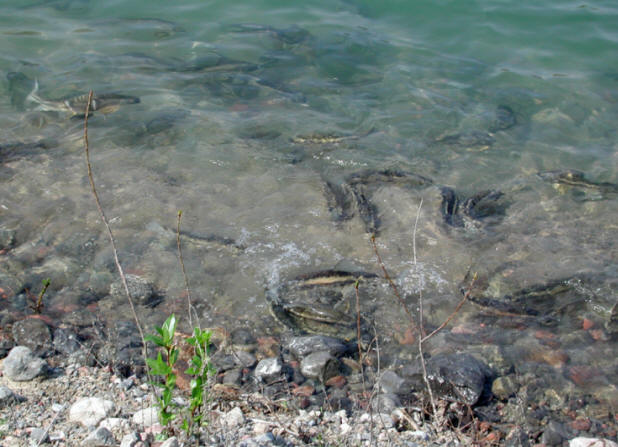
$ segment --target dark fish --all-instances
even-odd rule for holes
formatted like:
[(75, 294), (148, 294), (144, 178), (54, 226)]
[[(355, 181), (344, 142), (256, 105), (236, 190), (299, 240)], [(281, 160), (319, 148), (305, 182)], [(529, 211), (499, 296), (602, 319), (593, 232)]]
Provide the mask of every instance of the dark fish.
[(552, 183), (558, 189), (562, 191), (567, 187), (579, 188), (585, 190), (591, 190), (599, 194), (593, 197), (584, 197), (583, 200), (594, 200), (605, 199), (607, 194), (618, 194), (618, 185), (610, 182), (596, 182), (586, 179), (584, 172), (568, 169), (566, 170), (561, 170), (543, 171), (538, 173), (539, 178)]
[[(481, 222), (486, 223), (495, 223), (505, 215), (505, 205), (499, 202), (504, 195), (502, 192), (494, 190), (487, 190), (479, 192), (468, 198), (464, 199), (460, 198), (451, 187), (441, 187), (442, 199), (441, 210), (444, 221), (447, 225), (454, 227), (476, 228)], [(485, 220), (491, 216), (492, 220)]]
[(11, 100), (11, 104), (18, 110), (23, 111), (26, 100), (35, 87), (35, 81), (31, 79), (21, 72), (11, 72), (7, 74), (8, 88)]
[(14, 160), (18, 158), (36, 153), (41, 149), (49, 149), (57, 146), (57, 142), (49, 139), (42, 139), (34, 142), (16, 142), (0, 143), (0, 161), (6, 162)]
[[(84, 94), (59, 100), (46, 100), (37, 95), (39, 87), (38, 82), (35, 80), (34, 90), (27, 96), (26, 101), (37, 104), (34, 110), (63, 112), (67, 112), (73, 117), (82, 117), (84, 116), (89, 94)], [(133, 96), (111, 93), (106, 94), (94, 94), (90, 105), (90, 109), (93, 113), (97, 111), (105, 114), (115, 112), (121, 105), (130, 104), (135, 104), (140, 102), (139, 98)]]

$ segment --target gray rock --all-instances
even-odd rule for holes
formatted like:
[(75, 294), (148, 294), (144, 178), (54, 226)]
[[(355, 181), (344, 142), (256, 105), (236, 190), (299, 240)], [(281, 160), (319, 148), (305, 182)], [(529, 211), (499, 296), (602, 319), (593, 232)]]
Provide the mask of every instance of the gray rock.
[(381, 388), (384, 393), (405, 394), (410, 393), (412, 390), (410, 383), (393, 371), (387, 370), (380, 376), (379, 383)]
[(4, 375), (14, 381), (28, 381), (33, 379), (38, 376), (42, 376), (46, 374), (48, 370), (47, 364), (43, 359), (36, 357), (28, 347), (22, 346), (16, 346), (10, 351), (3, 364)]
[(269, 432), (244, 440), (240, 442), (239, 447), (272, 447), (278, 445), (285, 445), (278, 442), (274, 435), (270, 432)]
[(78, 422), (87, 427), (94, 427), (101, 421), (110, 415), (115, 409), (114, 404), (112, 401), (101, 399), (103, 398), (92, 397), (88, 398), (83, 398), (74, 403), (69, 410), (69, 421)]
[[(472, 405), (476, 403), (484, 392), (486, 384), (493, 374), (489, 367), (469, 354), (458, 354), (438, 355), (429, 359), (426, 363), (428, 380), (434, 393), (440, 398)], [(421, 366), (417, 364), (406, 366), (402, 372), (403, 376), (409, 378), (418, 389), (424, 389), (425, 385)]]
[(120, 447), (135, 447), (135, 446), (140, 439), (137, 433), (133, 432), (135, 433), (130, 433), (123, 436), (122, 441), (121, 439)]
[(99, 427), (88, 435), (84, 441), (82, 442), (82, 446), (87, 447), (96, 447), (111, 446), (115, 446), (116, 444), (113, 434), (107, 429), (103, 427)]
[(132, 417), (132, 422), (136, 425), (140, 426), (149, 427), (153, 425), (158, 422), (158, 407), (153, 406), (137, 411)]
[(240, 369), (233, 369), (228, 371), (224, 374), (222, 383), (225, 385), (231, 385), (235, 386), (241, 384), (242, 372)]
[(14, 245), (15, 241), (16, 230), (14, 229), (0, 228), (0, 249), (8, 249)]
[(25, 398), (16, 394), (6, 386), (0, 386), (0, 409), (26, 400)]
[(397, 408), (401, 406), (401, 402), (399, 398), (396, 394), (380, 394), (375, 397), (372, 402), (372, 407), (376, 412), (381, 413), (391, 413)]
[(264, 382), (270, 381), (280, 377), (282, 370), (283, 366), (281, 360), (277, 357), (272, 358), (267, 358), (260, 361), (256, 367), (254, 374), (256, 378)]
[(30, 434), (30, 440), (32, 444), (37, 445), (45, 443), (49, 441), (49, 437), (47, 431), (41, 428), (32, 428)]
[[(156, 297), (153, 285), (145, 279), (139, 276), (131, 274), (126, 275), (127, 284), (132, 300), (137, 304), (148, 306), (156, 305)], [(121, 300), (126, 300), (126, 293), (121, 280), (119, 279), (110, 285), (110, 295), (115, 298)]]
[(307, 336), (298, 336), (292, 337), (284, 343), (284, 347), (288, 349), (297, 359), (301, 360), (309, 354), (320, 351), (325, 351), (336, 357), (343, 355), (348, 350), (348, 346), (341, 340), (337, 338), (320, 335), (311, 335)]
[(12, 332), (16, 345), (29, 347), (33, 353), (39, 356), (44, 356), (49, 354), (52, 349), (52, 341), (51, 332), (48, 326), (41, 320), (37, 318), (30, 318), (18, 321), (13, 324)]
[(242, 367), (250, 368), (256, 365), (257, 361), (256, 357), (252, 354), (248, 352), (240, 350), (236, 350), (233, 354), (235, 360), (235, 364)]
[(245, 418), (243, 413), (241, 409), (237, 407), (235, 407), (224, 415), (223, 418), (224, 425), (230, 428), (241, 426), (245, 422)]
[(179, 445), (178, 441), (176, 437), (170, 437), (164, 442), (162, 443), (160, 447), (179, 447)]
[(319, 351), (308, 355), (301, 361), (300, 368), (302, 374), (307, 378), (318, 379), (324, 382), (340, 373), (340, 363), (338, 359), (334, 357), (327, 351)]
[(541, 442), (548, 446), (556, 446), (561, 445), (564, 440), (568, 438), (568, 434), (567, 434), (563, 425), (555, 421), (550, 421), (547, 425), (541, 437)]
[(53, 333), (53, 346), (55, 350), (65, 355), (70, 355), (75, 353), (79, 351), (81, 347), (77, 335), (73, 332), (68, 329), (64, 328), (56, 328)]

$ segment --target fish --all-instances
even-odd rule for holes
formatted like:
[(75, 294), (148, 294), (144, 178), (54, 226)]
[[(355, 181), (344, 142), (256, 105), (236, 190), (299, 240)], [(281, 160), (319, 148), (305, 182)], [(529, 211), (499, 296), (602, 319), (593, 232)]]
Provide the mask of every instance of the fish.
[[(35, 80), (34, 88), (26, 98), (26, 103), (36, 103), (34, 110), (44, 111), (65, 112), (69, 113), (73, 117), (84, 117), (89, 94), (84, 94), (63, 99), (57, 100), (48, 100), (41, 98), (38, 94), (39, 87), (38, 80)], [(112, 113), (118, 110), (122, 104), (136, 104), (141, 101), (138, 97), (113, 93), (107, 93), (105, 94), (94, 94), (90, 106), (90, 112), (99, 112), (105, 114)]]

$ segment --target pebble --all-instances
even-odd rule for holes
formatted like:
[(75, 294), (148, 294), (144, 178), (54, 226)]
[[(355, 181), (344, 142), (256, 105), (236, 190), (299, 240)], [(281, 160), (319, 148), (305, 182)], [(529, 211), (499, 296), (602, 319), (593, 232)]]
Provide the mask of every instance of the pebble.
[(243, 414), (241, 408), (236, 407), (231, 410), (225, 414), (224, 418), (224, 423), (226, 427), (232, 428), (240, 426), (245, 423), (245, 418)]
[(617, 443), (610, 440), (605, 439), (595, 438), (578, 437), (570, 440), (569, 443), (569, 447), (618, 447)]
[(282, 371), (283, 366), (281, 361), (278, 357), (269, 358), (263, 359), (258, 363), (255, 369), (254, 374), (256, 378), (264, 382), (270, 381), (279, 378)]
[(411, 392), (411, 387), (406, 381), (393, 371), (387, 370), (380, 376), (379, 383), (381, 388), (384, 393), (403, 394)]
[(36, 357), (28, 347), (22, 346), (15, 346), (9, 353), (3, 363), (3, 372), (10, 380), (17, 381), (30, 381), (36, 377), (45, 375), (48, 369), (47, 363), (43, 359)]
[(324, 382), (333, 377), (339, 375), (340, 371), (340, 362), (327, 351), (319, 351), (310, 354), (301, 361), (300, 369), (302, 374), (307, 378), (318, 379), (323, 382)]
[(121, 439), (120, 447), (135, 447), (139, 440), (139, 436), (134, 432), (135, 433), (130, 433), (123, 436), (122, 441)]
[(111, 413), (113, 412), (115, 407), (113, 402), (105, 399), (94, 397), (83, 398), (74, 403), (69, 410), (69, 420), (80, 423), (87, 427), (94, 427)]
[(518, 388), (513, 375), (509, 375), (507, 376), (499, 377), (493, 382), (492, 387), (492, 392), (498, 399), (505, 400), (514, 395)]
[(166, 441), (162, 443), (160, 447), (179, 447), (178, 439), (175, 437), (171, 437), (166, 440)]
[(116, 444), (113, 434), (107, 429), (103, 427), (99, 427), (88, 435), (84, 441), (82, 442), (82, 446), (87, 447), (115, 446)]
[(153, 406), (140, 410), (133, 414), (132, 419), (133, 424), (140, 426), (148, 427), (158, 423), (158, 407)]
[(0, 408), (5, 408), (3, 407), (9, 406), (15, 403), (25, 401), (24, 398), (16, 394), (6, 386), (0, 386)]
[(345, 343), (337, 338), (319, 335), (311, 335), (309, 336), (303, 336), (291, 337), (284, 345), (296, 358), (300, 360), (312, 353), (320, 351), (326, 351), (336, 357), (343, 355), (348, 349)]
[(45, 429), (39, 428), (32, 428), (30, 432), (30, 439), (32, 444), (37, 445), (48, 442), (49, 438), (48, 434)]

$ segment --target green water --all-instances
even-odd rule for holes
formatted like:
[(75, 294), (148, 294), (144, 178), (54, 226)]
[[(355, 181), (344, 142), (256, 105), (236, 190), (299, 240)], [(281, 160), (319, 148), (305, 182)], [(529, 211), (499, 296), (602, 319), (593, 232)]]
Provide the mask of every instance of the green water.
[[(468, 232), (444, 227), (438, 186), (420, 192), (394, 186), (375, 187), (372, 198), (382, 220), (378, 244), (386, 264), (413, 305), (417, 291), (424, 290), (429, 324), (439, 325), (459, 299), (458, 285), (471, 268), (501, 277), (489, 281), (497, 294), (579, 274), (601, 272), (615, 280), (617, 196), (556, 187), (536, 176), (539, 171), (579, 169), (593, 182), (618, 182), (617, 162), (618, 74), (618, 8), (610, 1), (579, 2), (401, 1), (246, 2), (80, 1), (3, 1), (0, 104), (1, 143), (50, 139), (57, 142), (48, 150), (29, 150), (4, 158), (0, 187), (0, 228), (16, 232), (10, 254), (23, 265), (25, 282), (38, 280), (38, 275), (57, 275), (51, 289), (58, 297), (93, 286), (94, 278), (114, 274), (109, 249), (88, 189), (82, 150), (82, 122), (62, 112), (38, 112), (36, 103), (24, 100), (37, 79), (41, 98), (56, 99), (93, 90), (137, 96), (142, 100), (108, 115), (93, 114), (89, 130), (95, 177), (119, 244), (124, 267), (151, 280), (166, 298), (166, 306), (142, 311), (156, 321), (171, 308), (182, 310), (184, 286), (174, 248), (177, 209), (184, 212), (183, 228), (194, 233), (231, 238), (244, 248), (238, 253), (226, 246), (187, 245), (185, 259), (200, 312), (210, 324), (251, 324), (261, 331), (272, 326), (263, 291), (296, 274), (331, 267), (343, 262), (379, 272), (369, 238), (359, 216), (338, 224), (324, 197), (325, 180), (340, 182), (348, 175), (364, 169), (395, 169), (419, 173), (468, 196), (482, 190), (501, 190), (509, 202), (504, 219), (490, 229)], [(611, 280), (599, 286), (600, 292), (561, 321), (558, 333), (578, 330), (583, 316), (606, 322), (616, 294)], [(401, 314), (386, 286), (382, 297), (384, 328), (389, 327)], [(590, 344), (587, 357), (577, 353), (582, 344), (569, 346), (575, 363), (586, 363), (609, 347)], [(336, 145), (294, 142), (313, 134), (345, 137)], [(115, 319), (124, 311), (104, 297), (99, 310)], [(510, 123), (495, 126), (497, 111), (509, 109), (513, 115)], [(23, 73), (25, 81), (18, 88), (7, 81), (8, 73)], [(515, 331), (497, 343), (511, 344), (522, 335)], [(423, 202), (414, 245), (413, 229), (421, 198)], [(60, 268), (49, 259), (55, 255), (64, 261)], [(464, 313), (474, 319), (475, 308)]]

